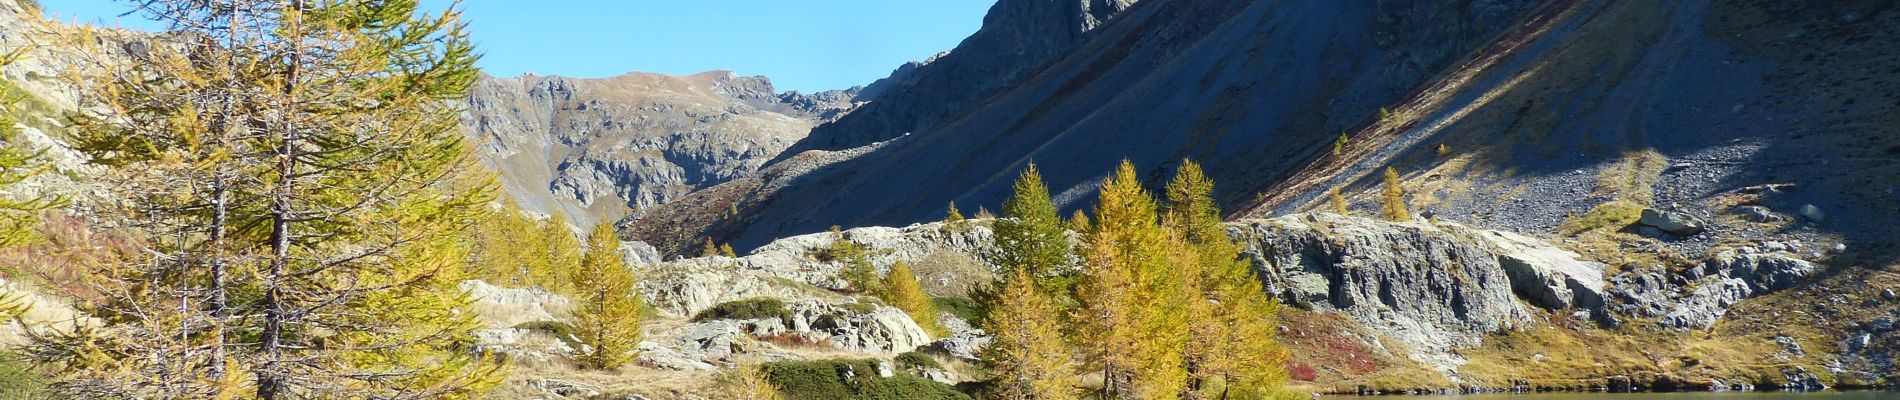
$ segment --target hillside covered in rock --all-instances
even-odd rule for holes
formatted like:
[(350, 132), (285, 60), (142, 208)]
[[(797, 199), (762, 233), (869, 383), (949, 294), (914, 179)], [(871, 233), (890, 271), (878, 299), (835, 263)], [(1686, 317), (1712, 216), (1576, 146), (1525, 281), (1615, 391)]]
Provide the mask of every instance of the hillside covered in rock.
[(747, 175), (806, 135), (812, 126), (851, 108), (853, 91), (834, 91), (815, 94), (778, 93), (765, 77), (742, 77), (723, 70), (687, 76), (635, 73), (606, 78), (590, 79), (530, 75), (516, 78), (483, 77), (469, 96), (464, 125), (478, 144), (484, 162), (501, 174), (504, 189), (526, 210), (546, 215), (559, 211), (580, 226), (590, 226), (596, 221), (615, 221), (639, 209), (671, 201), (693, 191)]

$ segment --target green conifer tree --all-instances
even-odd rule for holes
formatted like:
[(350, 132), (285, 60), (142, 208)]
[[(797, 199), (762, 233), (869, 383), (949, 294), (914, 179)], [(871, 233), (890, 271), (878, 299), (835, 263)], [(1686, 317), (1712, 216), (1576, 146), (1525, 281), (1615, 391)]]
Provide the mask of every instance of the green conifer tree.
[(1334, 156), (1342, 155), (1349, 142), (1349, 137), (1345, 131), (1341, 131), (1333, 144), (1333, 148), (1332, 152)]
[[(1072, 302), (1073, 295), (1071, 289), (1079, 274), (1072, 266), (1073, 245), (1038, 170), (1034, 164), (1030, 164), (1020, 175), (1014, 186), (1014, 195), (1005, 202), (1003, 208), (1006, 218), (997, 220), (994, 225), (995, 245), (992, 251), (992, 258), (999, 267), (998, 276), (1007, 277), (1019, 269), (1028, 273), (1037, 283), (1037, 287), (1060, 305)], [(991, 291), (998, 291), (1004, 282), (999, 280)]]

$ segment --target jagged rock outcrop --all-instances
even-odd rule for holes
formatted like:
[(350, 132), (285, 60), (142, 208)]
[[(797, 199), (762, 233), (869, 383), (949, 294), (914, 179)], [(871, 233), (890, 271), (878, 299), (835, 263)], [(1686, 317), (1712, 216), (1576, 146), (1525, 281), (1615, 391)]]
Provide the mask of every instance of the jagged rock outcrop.
[(515, 78), (482, 77), (470, 95), (464, 122), (487, 164), (501, 172), (503, 186), (526, 210), (544, 214), (560, 211), (579, 226), (616, 221), (637, 209), (663, 203), (695, 190), (744, 176), (805, 135), (815, 123), (834, 117), (851, 106), (852, 91), (835, 91), (810, 95), (776, 92), (764, 77), (743, 77), (721, 70), (686, 76), (634, 73), (609, 78), (587, 79), (531, 75)]
[(1397, 223), (1328, 214), (1300, 214), (1272, 219), (1239, 221), (1229, 224), (1230, 233), (1245, 245), (1245, 254), (1264, 275), (1268, 291), (1290, 304), (1305, 308), (1343, 313), (1365, 326), (1412, 346), (1414, 359), (1444, 371), (1454, 371), (1464, 361), (1451, 351), (1480, 345), (1486, 333), (1529, 325), (1535, 320), (1519, 298), (1547, 307), (1579, 305), (1601, 292), (1602, 265), (1578, 260), (1575, 255), (1519, 235), (1475, 229), (1456, 224), (1419, 222)]
[[(819, 233), (780, 239), (738, 258), (708, 257), (681, 259), (643, 268), (642, 275), (650, 278), (640, 284), (640, 289), (657, 309), (677, 315), (691, 315), (719, 303), (756, 297), (774, 297), (792, 300), (832, 296), (825, 289), (843, 289), (847, 285), (838, 275), (844, 266), (841, 261), (820, 261), (815, 255), (832, 244), (832, 233)], [(959, 228), (951, 228), (942, 223), (930, 223), (901, 228), (869, 227), (842, 231), (843, 237), (866, 248), (873, 265), (882, 272), (895, 262), (922, 260), (939, 251), (953, 252), (975, 260), (981, 260), (992, 240), (990, 228), (970, 222)], [(932, 279), (934, 271), (920, 271), (920, 283), (929, 290), (936, 286), (958, 286), (967, 281), (988, 281), (988, 275), (956, 277), (955, 281)]]
[[(876, 306), (867, 312), (842, 304), (817, 302), (797, 302), (789, 305), (794, 315), (785, 331), (804, 337), (806, 341), (852, 351), (872, 353), (896, 353), (907, 352), (932, 342), (931, 336), (904, 312), (890, 306)], [(771, 334), (770, 328), (762, 328), (756, 333)]]
[(567, 298), (539, 288), (512, 288), (500, 287), (481, 280), (468, 280), (459, 284), (459, 288), (469, 294), (470, 306), (478, 315), (485, 325), (496, 328), (506, 328), (529, 322), (546, 321), (559, 321), (566, 317), (573, 307)]
[(1721, 252), (1697, 265), (1679, 273), (1671, 273), (1657, 269), (1644, 269), (1611, 277), (1613, 304), (1611, 308), (1621, 314), (1658, 319), (1658, 324), (1666, 328), (1683, 329), (1708, 329), (1724, 316), (1730, 307), (1742, 300), (1791, 287), (1820, 272), (1817, 266), (1787, 251), (1764, 251), (1751, 246)]

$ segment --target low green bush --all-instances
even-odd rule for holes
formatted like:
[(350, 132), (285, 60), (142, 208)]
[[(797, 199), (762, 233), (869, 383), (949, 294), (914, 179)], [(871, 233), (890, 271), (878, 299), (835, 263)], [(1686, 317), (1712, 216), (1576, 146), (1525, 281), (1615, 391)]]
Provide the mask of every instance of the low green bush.
[(873, 298), (861, 296), (857, 298), (856, 302), (839, 304), (837, 305), (856, 314), (867, 314), (875, 311), (881, 304)]
[(753, 298), (722, 303), (701, 312), (694, 316), (693, 321), (698, 322), (723, 319), (743, 320), (769, 318), (777, 318), (789, 325), (792, 319), (792, 314), (782, 300), (774, 298)]
[(886, 378), (862, 380), (855, 386), (856, 394), (851, 398), (867, 400), (971, 400), (971, 396), (957, 391), (954, 387), (927, 379), (907, 374), (901, 374)]
[(971, 400), (969, 396), (948, 385), (906, 374), (901, 374), (886, 378), (877, 376), (877, 360), (827, 360), (774, 362), (763, 364), (762, 369), (767, 379), (773, 383), (788, 400), (835, 400), (839, 399), (880, 400), (918, 399), (929, 400)]
[(0, 399), (38, 399), (50, 397), (49, 380), (27, 362), (12, 353), (0, 352)]
[(960, 318), (973, 325), (982, 323), (981, 318), (981, 304), (971, 298), (963, 297), (940, 297), (931, 299), (940, 311), (952, 314)]
[(911, 351), (896, 356), (893, 361), (900, 368), (908, 369), (913, 368), (942, 369), (942, 366), (935, 358), (923, 353), (915, 351)]

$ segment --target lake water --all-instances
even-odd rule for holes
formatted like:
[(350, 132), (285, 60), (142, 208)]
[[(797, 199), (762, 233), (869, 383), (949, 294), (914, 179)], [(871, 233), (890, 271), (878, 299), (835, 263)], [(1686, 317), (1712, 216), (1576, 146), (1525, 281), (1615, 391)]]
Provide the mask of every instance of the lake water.
[[(1900, 400), (1900, 392), (1862, 391), (1822, 391), (1818, 392), (1706, 392), (1680, 393), (1542, 393), (1409, 396), (1381, 396), (1376, 399), (1409, 400), (1603, 400)], [(1326, 400), (1340, 400), (1357, 396), (1326, 396)], [(1376, 397), (1360, 397), (1366, 399), (1372, 399)]]

